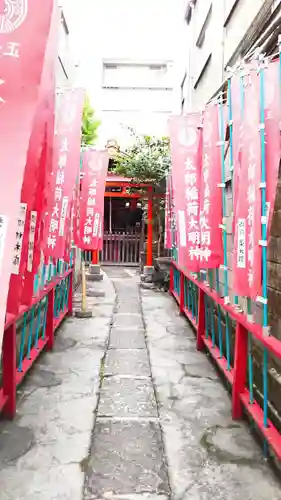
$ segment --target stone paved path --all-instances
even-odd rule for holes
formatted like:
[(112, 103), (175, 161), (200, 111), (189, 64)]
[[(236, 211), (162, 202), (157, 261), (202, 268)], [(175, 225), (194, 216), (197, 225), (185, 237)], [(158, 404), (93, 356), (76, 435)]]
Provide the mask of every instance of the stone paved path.
[(94, 315), (92, 320), (67, 319), (57, 338), (55, 353), (44, 355), (33, 371), (21, 391), (17, 417), (14, 423), (3, 424), (0, 434), (0, 500), (146, 500), (281, 500), (281, 486), (267, 464), (245, 425), (231, 421), (230, 401), (213, 368), (204, 354), (196, 352), (193, 333), (168, 294), (140, 290), (134, 272), (117, 268), (107, 268), (108, 277), (98, 286), (106, 291), (105, 299), (91, 299)]

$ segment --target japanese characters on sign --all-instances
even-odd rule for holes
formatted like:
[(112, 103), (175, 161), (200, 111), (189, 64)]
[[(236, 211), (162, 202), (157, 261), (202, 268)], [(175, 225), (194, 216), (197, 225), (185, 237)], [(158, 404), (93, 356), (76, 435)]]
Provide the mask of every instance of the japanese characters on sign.
[(199, 271), (200, 247), (201, 240), (200, 229), (199, 211), (200, 209), (200, 160), (201, 146), (200, 142), (201, 129), (197, 128), (201, 125), (201, 115), (195, 115), (194, 132), (193, 132), (195, 141), (193, 145), (193, 150), (189, 150), (185, 163), (185, 171), (184, 178), (185, 188), (186, 210), (187, 232), (187, 247), (188, 251), (187, 260), (187, 264), (192, 271)]
[(204, 114), (203, 129), (203, 159), (201, 181), (200, 212), (200, 256), (201, 268), (218, 268), (223, 262), (222, 227), (222, 205), (221, 182), (221, 162), (219, 136), (218, 117), (218, 105), (208, 105)]
[(260, 293), (261, 279), (261, 249), (260, 245), (261, 233), (261, 192), (260, 188), (261, 174), (261, 157), (259, 123), (259, 77), (254, 71), (249, 79), (249, 83), (245, 88), (245, 106), (243, 126), (243, 142), (241, 156), (240, 178), (244, 181), (239, 183), (237, 193), (234, 242), (234, 256), (233, 265), (234, 287), (235, 291), (238, 295), (250, 297), (255, 300)]
[(27, 268), (28, 272), (32, 272), (33, 264), (34, 249), (35, 237), (37, 218), (37, 212), (35, 211), (31, 211), (29, 238), (28, 245), (28, 253)]
[(54, 250), (57, 244), (57, 240), (59, 235), (63, 235), (65, 216), (62, 209), (64, 206), (64, 211), (68, 200), (63, 197), (63, 189), (65, 178), (65, 168), (67, 163), (68, 145), (68, 141), (67, 137), (61, 137), (58, 146), (58, 150), (59, 152), (55, 180), (53, 203), (50, 216), (51, 217), (49, 227), (49, 231), (47, 239), (47, 248)]
[(184, 116), (172, 117), (169, 124), (170, 129), (172, 160), (173, 190), (176, 216), (177, 226), (177, 233), (179, 246), (178, 251), (178, 263), (183, 266), (187, 266), (193, 271), (199, 270), (200, 244), (199, 212), (200, 202), (200, 137), (201, 113), (185, 115)]
[(101, 151), (90, 149), (83, 153), (83, 172), (82, 189), (80, 201), (80, 216), (78, 236), (80, 248), (92, 250), (98, 249), (103, 216), (104, 204), (104, 198), (105, 186), (108, 164), (108, 155), (107, 151)]
[(12, 265), (12, 274), (19, 274), (19, 271), (21, 258), (23, 239), (25, 224), (26, 220), (27, 204), (21, 202), (20, 207), (19, 215), (17, 220), (16, 239), (13, 252)]
[(0, 277), (2, 273), (3, 261), (4, 251), (5, 241), (7, 233), (8, 221), (6, 216), (4, 215), (0, 215)]
[(166, 188), (165, 209), (165, 248), (170, 249), (172, 248), (172, 244), (171, 223), (171, 184), (172, 180), (171, 177), (171, 173), (169, 172), (167, 176), (166, 183)]
[(48, 204), (47, 243), (45, 251), (45, 255), (56, 258), (63, 258), (65, 252), (66, 238), (67, 231), (70, 231), (72, 203), (76, 179), (79, 171), (80, 159), (80, 138), (82, 111), (84, 99), (84, 91), (81, 89), (75, 89), (75, 91), (69, 90), (61, 97), (56, 145), (57, 152), (54, 156), (53, 181), (53, 186)]

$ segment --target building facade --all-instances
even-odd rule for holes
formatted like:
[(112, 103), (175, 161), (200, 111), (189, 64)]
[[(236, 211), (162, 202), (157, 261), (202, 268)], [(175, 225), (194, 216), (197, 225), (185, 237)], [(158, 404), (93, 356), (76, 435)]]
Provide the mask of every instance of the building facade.
[(174, 88), (173, 75), (173, 61), (159, 60), (150, 61), (110, 59), (103, 61), (102, 90), (102, 124), (108, 139), (113, 138), (119, 143), (128, 142), (132, 131), (138, 135), (156, 135), (161, 136), (167, 134), (167, 120), (173, 109), (173, 92)]
[(76, 74), (77, 68), (77, 62), (74, 57), (71, 48), (71, 32), (69, 22), (68, 23), (67, 11), (64, 7), (62, 1), (59, 6), (60, 16), (59, 36), (58, 55), (56, 77), (56, 84), (57, 88), (64, 88), (70, 86), (72, 86), (75, 81)]
[(206, 102), (216, 94), (227, 77), (228, 69), (254, 54), (255, 50), (260, 47), (262, 52), (270, 55), (279, 50), (277, 46), (281, 23), (281, 0), (188, 0), (185, 9), (185, 28), (188, 41), (188, 50), (184, 57), (184, 67), (181, 82), (181, 107), (183, 111), (197, 110), (203, 107)]
[(138, 134), (162, 136), (167, 134), (167, 119), (170, 114), (179, 110), (179, 97), (175, 95), (178, 90), (177, 59), (179, 55), (180, 41), (179, 30), (182, 23), (183, 0), (133, 0), (100, 0), (96, 5), (93, 28), (95, 48), (94, 60), (91, 69), (87, 68), (87, 74), (92, 71), (91, 101), (101, 120), (100, 135), (100, 147), (104, 146), (109, 140), (116, 140), (122, 149), (131, 141), (130, 133), (132, 129)]

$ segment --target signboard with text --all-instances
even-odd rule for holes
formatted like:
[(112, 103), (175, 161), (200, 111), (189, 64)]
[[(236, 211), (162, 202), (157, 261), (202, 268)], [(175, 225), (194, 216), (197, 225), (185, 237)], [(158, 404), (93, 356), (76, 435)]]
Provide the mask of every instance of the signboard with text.
[(253, 71), (249, 80), (249, 84), (245, 88), (245, 104), (243, 126), (243, 141), (241, 157), (240, 179), (244, 181), (239, 183), (237, 193), (235, 223), (234, 246), (233, 267), (234, 289), (238, 295), (250, 297), (255, 300), (260, 293), (261, 281), (261, 249), (260, 245), (261, 235), (261, 191), (260, 187), (261, 177), (261, 158), (260, 135), (259, 127), (260, 121), (259, 92), (259, 77), (255, 71)]
[(223, 222), (222, 217), (221, 160), (221, 155), (219, 138), (218, 105), (208, 105), (204, 113), (203, 128), (203, 154), (201, 179), (200, 214), (200, 266), (204, 269), (210, 269), (219, 267), (223, 262), (222, 226)]
[(176, 216), (178, 243), (178, 264), (182, 266), (187, 266), (191, 271), (199, 271), (200, 251), (200, 229), (199, 225), (200, 195), (201, 135), (201, 113), (184, 115), (172, 117), (169, 124), (170, 128), (172, 163), (173, 187), (173, 193)]
[(99, 247), (99, 241), (101, 238), (101, 230), (103, 222), (105, 185), (108, 167), (109, 156), (106, 150), (102, 151), (98, 150), (90, 149), (83, 152), (83, 158), (82, 171), (83, 175), (82, 184), (82, 188), (80, 198), (80, 212), (78, 238), (78, 246), (84, 250), (97, 250)]

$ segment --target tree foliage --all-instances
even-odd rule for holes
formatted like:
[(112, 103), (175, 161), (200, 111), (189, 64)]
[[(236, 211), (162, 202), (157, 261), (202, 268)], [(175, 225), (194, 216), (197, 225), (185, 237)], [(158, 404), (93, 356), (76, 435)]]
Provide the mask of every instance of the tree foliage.
[[(148, 136), (140, 137), (135, 136), (135, 141), (133, 145), (118, 156), (116, 160), (116, 165), (115, 172), (120, 175), (132, 179), (132, 183), (146, 183), (153, 186), (155, 193), (164, 195), (161, 197), (153, 197), (154, 225), (154, 233), (157, 244), (157, 255), (160, 255), (161, 244), (163, 244), (165, 204), (166, 177), (171, 165), (170, 146), (169, 138), (165, 137), (160, 139), (155, 137)], [(144, 206), (144, 218), (147, 219), (147, 212)], [(144, 188), (144, 197), (146, 192)]]
[(88, 97), (86, 97), (83, 110), (82, 125), (82, 146), (92, 145), (96, 142), (98, 135), (98, 129), (100, 125), (100, 121), (95, 118), (95, 112), (91, 105)]
[(153, 185), (157, 190), (161, 190), (165, 189), (165, 183), (166, 175), (170, 167), (171, 163), (170, 151), (169, 147), (170, 143), (168, 138), (164, 137), (160, 139), (155, 137), (148, 136), (138, 137), (136, 135), (134, 145), (127, 149), (117, 157), (115, 172), (126, 177), (131, 178), (134, 183), (148, 183)]

